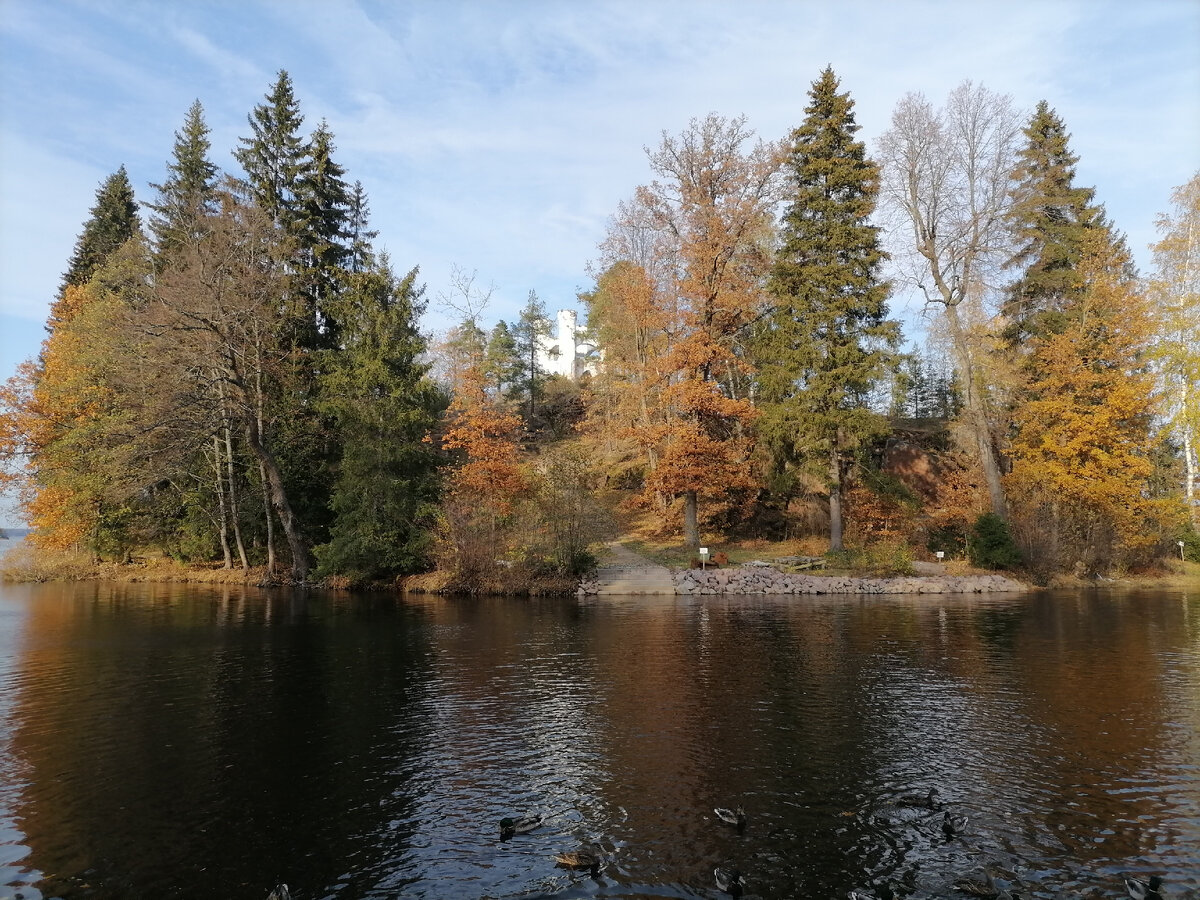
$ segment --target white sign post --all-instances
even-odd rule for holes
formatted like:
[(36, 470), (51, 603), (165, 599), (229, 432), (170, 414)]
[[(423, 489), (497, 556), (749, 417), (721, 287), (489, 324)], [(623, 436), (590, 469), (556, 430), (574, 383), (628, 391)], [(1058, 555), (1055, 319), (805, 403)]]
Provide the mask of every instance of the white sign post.
[(702, 565), (702, 571), (706, 569), (706, 564), (709, 552), (708, 547), (700, 547), (699, 552)]

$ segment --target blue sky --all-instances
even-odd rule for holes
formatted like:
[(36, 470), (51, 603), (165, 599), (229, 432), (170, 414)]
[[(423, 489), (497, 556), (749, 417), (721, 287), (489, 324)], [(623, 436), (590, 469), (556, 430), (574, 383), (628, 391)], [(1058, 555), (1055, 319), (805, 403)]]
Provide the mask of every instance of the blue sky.
[[(533, 288), (550, 309), (573, 305), (611, 213), (649, 174), (644, 149), (708, 112), (740, 115), (765, 139), (783, 138), (802, 119), (810, 84), (829, 63), (854, 97), (861, 134), (870, 144), (887, 126), (894, 105), (907, 91), (921, 91), (937, 104), (964, 78), (1011, 95), (1022, 110), (1046, 98), (1072, 131), (1080, 184), (1092, 185), (1146, 270), (1156, 215), (1168, 208), (1170, 191), (1200, 169), (1200, 0), (985, 2), (760, 2), (536, 0), (357, 0), (222, 0), (79, 2), (64, 0), (0, 0), (0, 379), (38, 351), (46, 312), (100, 181), (124, 164), (141, 200), (152, 198), (148, 183), (162, 180), (175, 136), (193, 99), (201, 99), (211, 132), (213, 162), (236, 173), (231, 151), (249, 130), (246, 118), (284, 68), (291, 74), (308, 131), (324, 117), (336, 138), (338, 159), (367, 189), (380, 242), (400, 270), (419, 264), (430, 297), (449, 291), (452, 266), (472, 271), (496, 289), (486, 319), (511, 318)], [(445, 319), (431, 311), (427, 328), (444, 328)]]

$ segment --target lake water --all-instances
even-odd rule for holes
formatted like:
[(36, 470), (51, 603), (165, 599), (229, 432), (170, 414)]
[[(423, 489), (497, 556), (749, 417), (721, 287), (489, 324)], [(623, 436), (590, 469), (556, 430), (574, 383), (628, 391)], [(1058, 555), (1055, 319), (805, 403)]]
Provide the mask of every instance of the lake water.
[[(998, 883), (1029, 896), (1123, 895), (1121, 875), (1163, 874), (1170, 897), (1200, 890), (1200, 594), (1183, 592), (836, 598), (413, 599), (173, 585), (0, 586), (0, 885), (0, 897), (264, 899), (275, 882), (287, 882), (296, 898), (716, 897), (713, 867), (733, 864), (746, 874), (748, 896), (837, 898), (891, 883), (916, 898), (957, 896), (952, 883), (989, 865)], [(947, 840), (940, 813), (899, 805), (901, 796), (931, 788), (969, 824)], [(555, 868), (554, 852), (585, 846), (602, 855), (600, 876)], [(530, 811), (545, 817), (537, 831), (501, 841), (498, 820)], [(749, 818), (743, 833), (716, 820), (712, 809), (741, 805)]]

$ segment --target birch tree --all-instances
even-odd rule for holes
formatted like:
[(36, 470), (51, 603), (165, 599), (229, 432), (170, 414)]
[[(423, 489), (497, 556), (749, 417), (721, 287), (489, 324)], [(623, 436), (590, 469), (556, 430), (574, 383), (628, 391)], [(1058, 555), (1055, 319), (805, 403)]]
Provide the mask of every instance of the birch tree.
[(1163, 392), (1167, 399), (1171, 425), (1181, 440), (1186, 471), (1184, 491), (1192, 528), (1200, 532), (1200, 499), (1197, 494), (1200, 471), (1197, 460), (1200, 453), (1200, 294), (1200, 176), (1200, 171), (1171, 194), (1172, 211), (1159, 217), (1157, 225), (1163, 238), (1152, 246), (1156, 268), (1149, 285), (1152, 301), (1156, 304), (1159, 327), (1154, 353), (1159, 366)]

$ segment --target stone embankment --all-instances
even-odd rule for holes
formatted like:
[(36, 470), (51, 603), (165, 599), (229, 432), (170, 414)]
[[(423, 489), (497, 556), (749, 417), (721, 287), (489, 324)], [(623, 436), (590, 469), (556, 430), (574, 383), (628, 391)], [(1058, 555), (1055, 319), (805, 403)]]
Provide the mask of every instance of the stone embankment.
[(1014, 580), (998, 575), (950, 576), (907, 576), (883, 578), (820, 576), (797, 573), (784, 573), (768, 567), (746, 567), (703, 571), (687, 570), (676, 572), (674, 578), (677, 593), (686, 595), (705, 594), (881, 594), (1014, 592), (1027, 590), (1026, 586)]
[(655, 590), (628, 587), (605, 571), (595, 580), (582, 582), (577, 593), (581, 595), (628, 593), (651, 593), (685, 595), (819, 594), (927, 594), (1017, 592), (1028, 590), (1027, 586), (1007, 577), (995, 575), (951, 576), (905, 576), (886, 578), (873, 578), (826, 576), (781, 572), (768, 566), (743, 566), (734, 568), (699, 570), (679, 570), (672, 572), (673, 591), (669, 580)]

